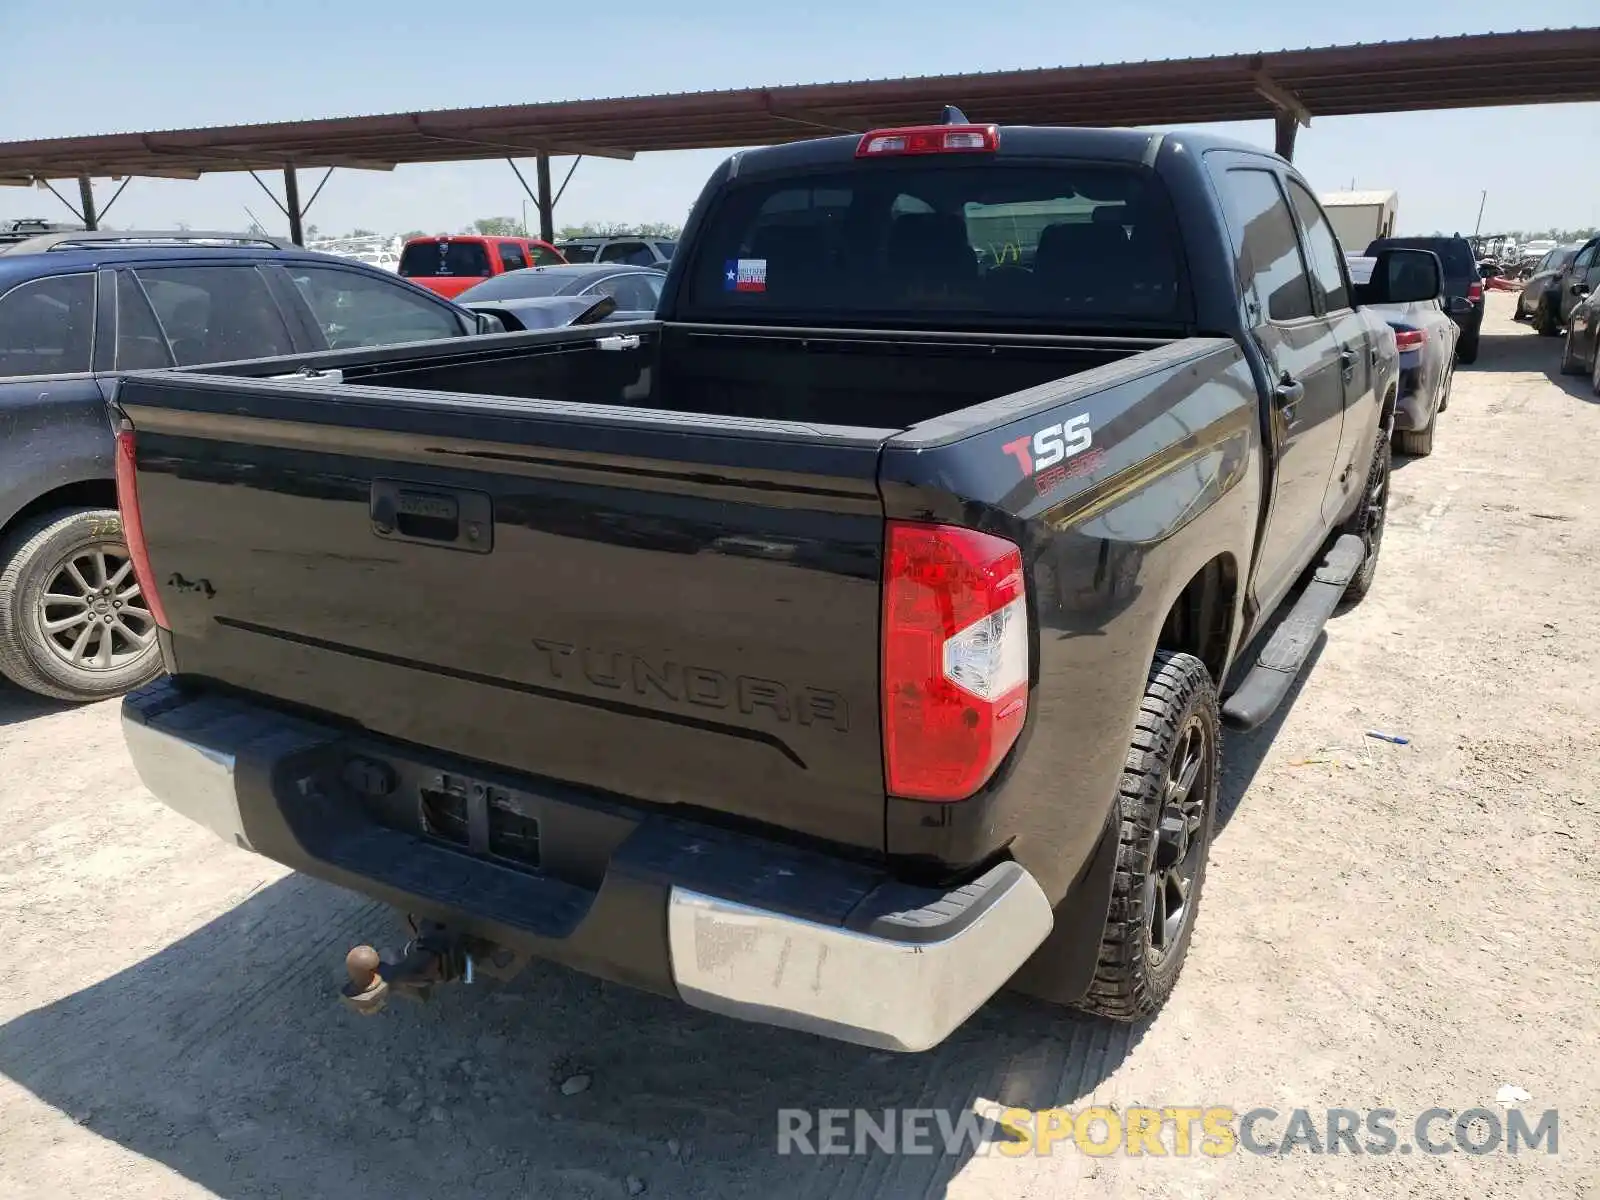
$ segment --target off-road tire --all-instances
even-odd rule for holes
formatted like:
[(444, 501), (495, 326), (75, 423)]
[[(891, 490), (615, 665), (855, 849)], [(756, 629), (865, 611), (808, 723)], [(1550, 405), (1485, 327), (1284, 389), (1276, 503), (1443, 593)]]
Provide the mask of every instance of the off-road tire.
[(0, 541), (0, 672), (20, 687), (48, 698), (81, 703), (115, 697), (158, 676), (163, 668), (159, 645), (153, 641), (147, 651), (126, 663), (102, 670), (76, 668), (53, 651), (40, 624), (41, 601), (50, 577), (62, 559), (80, 547), (113, 543), (122, 545), (121, 516), (112, 509), (80, 508), (51, 511), (23, 522)]
[[(1221, 742), (1219, 704), (1214, 684), (1204, 664), (1191, 654), (1158, 652), (1148, 676), (1118, 791), (1120, 822), (1110, 905), (1101, 938), (1094, 980), (1077, 1006), (1091, 1013), (1118, 1021), (1133, 1021), (1156, 1011), (1172, 992), (1186, 956), (1198, 909), (1216, 816)], [(1182, 766), (1173, 759), (1188, 742), (1185, 735), (1193, 725), (1204, 736), (1203, 761), (1194, 788), (1199, 789), (1199, 828), (1189, 836), (1199, 858), (1183, 904), (1181, 929), (1162, 951), (1152, 945), (1151, 879), (1161, 879), (1157, 866), (1163, 811), (1173, 772)]]
[[(1376, 573), (1389, 500), (1392, 462), (1391, 438), (1380, 435), (1365, 484), (1362, 501), (1356, 511), (1341, 529), (1340, 533), (1352, 533), (1362, 538), (1366, 551), (1362, 564), (1348, 586), (1341, 602), (1342, 608), (1360, 603), (1370, 589)], [(1375, 507), (1372, 500), (1376, 488), (1378, 499)]]

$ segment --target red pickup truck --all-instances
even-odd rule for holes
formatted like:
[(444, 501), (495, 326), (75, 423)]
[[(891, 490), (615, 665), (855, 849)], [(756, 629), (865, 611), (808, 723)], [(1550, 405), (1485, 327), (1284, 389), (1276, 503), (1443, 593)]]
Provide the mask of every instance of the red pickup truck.
[(567, 261), (555, 247), (544, 241), (527, 237), (464, 235), (438, 235), (410, 239), (403, 248), (398, 269), (399, 275), (446, 298), (455, 298), (469, 288), (492, 276), (529, 267), (563, 264)]

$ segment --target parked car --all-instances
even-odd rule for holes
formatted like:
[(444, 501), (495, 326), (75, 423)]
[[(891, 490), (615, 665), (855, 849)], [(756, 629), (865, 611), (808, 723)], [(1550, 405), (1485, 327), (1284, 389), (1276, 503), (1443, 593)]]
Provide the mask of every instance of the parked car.
[(1460, 330), (1456, 345), (1457, 362), (1470, 365), (1477, 361), (1484, 308), (1484, 287), (1477, 260), (1470, 243), (1459, 235), (1388, 238), (1376, 239), (1367, 248), (1365, 255), (1370, 257), (1382, 250), (1401, 248), (1429, 251), (1436, 254), (1444, 269), (1444, 308)]
[(1518, 320), (1531, 315), (1536, 332), (1543, 336), (1557, 336), (1565, 325), (1574, 307), (1585, 293), (1582, 289), (1592, 285), (1587, 282), (1600, 254), (1600, 236), (1586, 242), (1553, 249), (1545, 255), (1519, 295), (1515, 315)]
[[(1394, 331), (1399, 359), (1399, 393), (1394, 426), (1394, 449), (1415, 458), (1431, 454), (1437, 415), (1448, 408), (1459, 330), (1445, 311), (1443, 292), (1429, 299), (1370, 306), (1370, 311), (1381, 314)], [(1389, 270), (1400, 277), (1389, 280), (1385, 289), (1392, 295), (1416, 295), (1421, 288), (1425, 265), (1413, 256), (1389, 259)], [(1376, 260), (1362, 256), (1348, 257), (1352, 280), (1358, 285), (1369, 285)], [(1435, 255), (1435, 275), (1442, 281), (1444, 272)]]
[[(414, 346), (283, 357), (218, 375), (148, 372), (118, 384), (123, 497), (173, 677), (128, 697), (122, 712), (131, 759), (156, 796), (238, 845), (412, 912), (418, 931), (403, 959), (354, 948), (344, 1000), (364, 1013), (416, 988), (541, 956), (726, 1015), (904, 1051), (936, 1045), (1003, 984), (1126, 1022), (1151, 1013), (1172, 991), (1190, 942), (1218, 807), (1220, 725), (1257, 726), (1284, 700), (1330, 612), (1372, 587), (1383, 537), (1398, 373), (1394, 333), (1372, 305), (1424, 302), (1442, 291), (1433, 254), (1381, 250), (1371, 284), (1353, 287), (1327, 218), (1293, 166), (1254, 147), (1199, 135), (972, 125), (951, 110), (947, 123), (743, 151), (714, 172), (694, 210), (655, 320), (624, 337), (571, 328), (505, 335), (476, 346)], [(1032, 270), (979, 264), (972, 229), (1047, 213), (1028, 227)], [(1268, 640), (1261, 632), (1285, 602), (1293, 613)]]
[(438, 235), (413, 238), (405, 243), (399, 259), (398, 274), (444, 297), (451, 298), (493, 276), (534, 266), (556, 265), (567, 261), (555, 247), (539, 239), (509, 236)]
[(33, 237), (0, 253), (0, 672), (22, 687), (52, 698), (80, 701), (112, 696), (157, 675), (161, 664), (148, 597), (133, 575), (116, 504), (113, 436), (104, 407), (111, 378), (117, 372), (461, 336), (479, 328), (473, 315), (386, 272), (263, 237), (218, 233), (84, 233), (80, 231)]
[(1578, 284), (1581, 290), (1568, 318), (1560, 368), (1563, 373), (1574, 374), (1589, 373), (1595, 394), (1600, 396), (1600, 262), (1590, 263), (1585, 276)]
[(671, 239), (649, 238), (641, 236), (621, 236), (617, 237), (583, 237), (562, 241), (556, 244), (569, 263), (617, 263), (666, 270), (676, 252), (677, 242)]
[(613, 264), (588, 263), (526, 269), (497, 276), (461, 293), (457, 301), (469, 309), (497, 317), (506, 329), (514, 331), (561, 326), (591, 310), (597, 297), (611, 297), (616, 304), (605, 320), (639, 320), (653, 317), (665, 277), (660, 271)]

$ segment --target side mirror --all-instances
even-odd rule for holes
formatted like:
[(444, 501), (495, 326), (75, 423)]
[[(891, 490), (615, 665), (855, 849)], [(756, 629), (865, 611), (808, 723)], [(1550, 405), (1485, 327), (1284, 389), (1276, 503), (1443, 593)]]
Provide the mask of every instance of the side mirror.
[(1585, 282), (1578, 282), (1573, 285), (1573, 293), (1580, 296), (1586, 296), (1590, 294), (1591, 288), (1589, 284)]
[(476, 310), (472, 315), (474, 320), (475, 330), (477, 335), (497, 334), (507, 332), (506, 328), (496, 315)]
[(1389, 248), (1381, 251), (1375, 256), (1370, 281), (1356, 287), (1356, 301), (1361, 304), (1389, 304), (1412, 303), (1443, 299), (1443, 270), (1438, 256), (1430, 251), (1402, 248)]

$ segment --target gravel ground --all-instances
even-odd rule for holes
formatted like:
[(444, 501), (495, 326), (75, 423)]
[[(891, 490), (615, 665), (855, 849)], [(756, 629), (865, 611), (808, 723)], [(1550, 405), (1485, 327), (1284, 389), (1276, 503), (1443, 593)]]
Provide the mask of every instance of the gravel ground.
[[(1229, 739), (1222, 828), (1186, 973), (1174, 998), (1151, 1024), (1122, 1030), (1000, 998), (934, 1053), (892, 1057), (720, 1019), (542, 965), (510, 985), (462, 988), (363, 1022), (335, 1004), (343, 952), (357, 941), (391, 942), (392, 922), (374, 905), (219, 843), (152, 801), (129, 773), (112, 704), (67, 710), (0, 689), (0, 930), (16, 954), (0, 1003), (0, 1196), (94, 1197), (721, 1196), (1600, 1196), (1597, 967), (1600, 956), (1600, 638), (1594, 562), (1600, 554), (1600, 407), (1581, 381), (1556, 377), (1557, 345), (1510, 323), (1508, 298), (1494, 294), (1479, 366), (1460, 372), (1431, 457), (1399, 466), (1382, 565), (1370, 599), (1334, 621), (1293, 701), (1264, 731)], [(1526, 1090), (1525, 1110), (1560, 1109), (1560, 1153), (1178, 1157), (1086, 1157), (1066, 1142), (1050, 1156), (784, 1158), (775, 1153), (778, 1108), (873, 1107), (1219, 1105), (1280, 1110), (1262, 1134), (1281, 1137), (1290, 1109), (1397, 1109), (1402, 1142), (1423, 1110), (1490, 1108), (1506, 1084)], [(1366, 738), (1368, 728), (1408, 735), (1407, 747)]]

